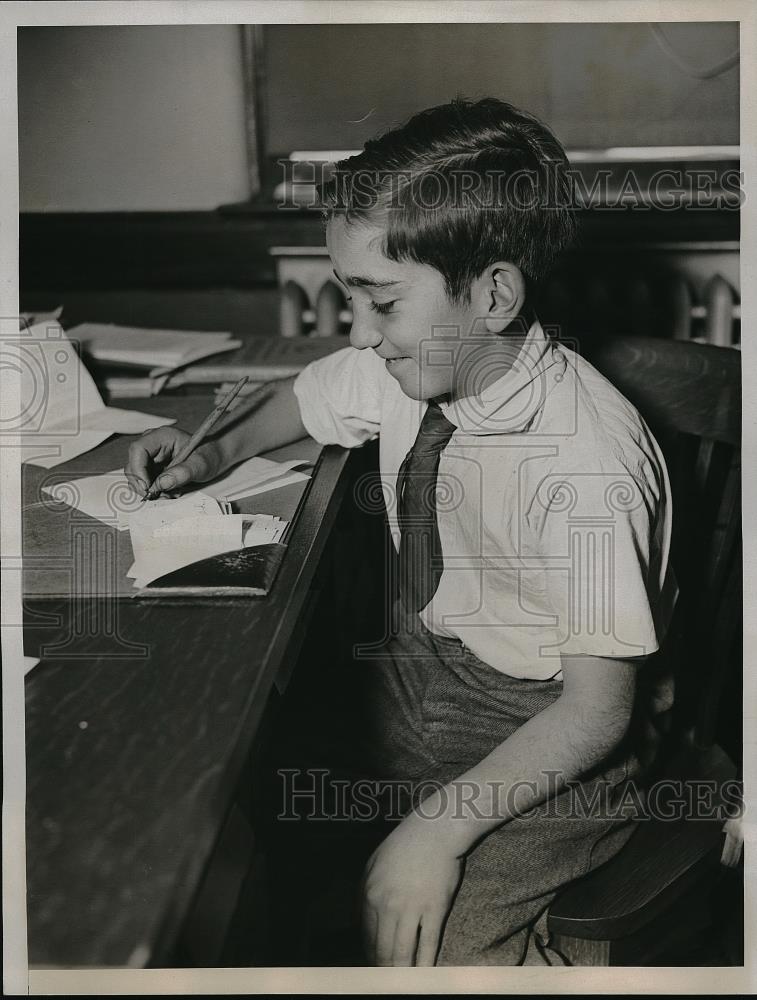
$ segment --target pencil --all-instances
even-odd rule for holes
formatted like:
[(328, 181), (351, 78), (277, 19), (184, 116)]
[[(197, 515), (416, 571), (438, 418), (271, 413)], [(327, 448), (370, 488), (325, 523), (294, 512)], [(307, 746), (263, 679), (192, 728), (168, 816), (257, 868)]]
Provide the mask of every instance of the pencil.
[(172, 468), (186, 460), (206, 437), (208, 433), (225, 412), (247, 382), (249, 377), (244, 375), (206, 418), (192, 435), (170, 464), (158, 474), (148, 488), (140, 503), (144, 502), (150, 498), (155, 485), (160, 476)]

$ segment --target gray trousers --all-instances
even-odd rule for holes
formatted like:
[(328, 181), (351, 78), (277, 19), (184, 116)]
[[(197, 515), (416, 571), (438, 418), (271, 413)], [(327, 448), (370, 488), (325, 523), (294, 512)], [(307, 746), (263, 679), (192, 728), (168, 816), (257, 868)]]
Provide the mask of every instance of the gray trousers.
[[(564, 964), (561, 956), (550, 947), (546, 925), (546, 911), (559, 889), (605, 862), (622, 848), (633, 832), (632, 809), (617, 811), (618, 804), (643, 801), (643, 771), (651, 758), (630, 740), (594, 774), (585, 776), (579, 789), (569, 787), (529, 814), (504, 823), (479, 842), (466, 856), (463, 879), (446, 923), (437, 965), (468, 965)], [(365, 681), (363, 752), (378, 779), (416, 783), (432, 791), (434, 782), (448, 783), (476, 764), (527, 721), (560, 697), (563, 682), (514, 679), (486, 665), (457, 641), (429, 634), (417, 618), (395, 608), (394, 634), (370, 658), (354, 663)], [(586, 808), (599, 790), (601, 807)], [(433, 836), (433, 821), (429, 822), (429, 836)], [(632, 781), (634, 796), (627, 795)]]

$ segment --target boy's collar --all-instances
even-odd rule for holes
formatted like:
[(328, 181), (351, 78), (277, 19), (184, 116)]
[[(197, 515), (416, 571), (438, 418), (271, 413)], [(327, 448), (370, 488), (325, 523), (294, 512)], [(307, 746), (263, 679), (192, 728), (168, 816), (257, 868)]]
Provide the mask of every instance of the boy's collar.
[(505, 373), (479, 394), (465, 397), (448, 402), (440, 401), (442, 412), (462, 433), (486, 435), (523, 432), (531, 426), (553, 384), (561, 380), (567, 365), (565, 354), (546, 336), (539, 321), (534, 319), (515, 362)]

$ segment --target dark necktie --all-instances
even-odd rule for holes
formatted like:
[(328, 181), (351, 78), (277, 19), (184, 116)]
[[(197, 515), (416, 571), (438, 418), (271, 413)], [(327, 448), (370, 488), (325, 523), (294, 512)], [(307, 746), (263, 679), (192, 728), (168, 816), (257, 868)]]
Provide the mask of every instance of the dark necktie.
[(417, 612), (427, 606), (436, 591), (444, 568), (436, 512), (436, 488), (440, 455), (455, 430), (455, 425), (446, 419), (438, 404), (432, 402), (428, 406), (414, 444), (399, 469), (397, 480), (398, 521), (401, 533), (399, 550), (400, 594), (406, 609)]

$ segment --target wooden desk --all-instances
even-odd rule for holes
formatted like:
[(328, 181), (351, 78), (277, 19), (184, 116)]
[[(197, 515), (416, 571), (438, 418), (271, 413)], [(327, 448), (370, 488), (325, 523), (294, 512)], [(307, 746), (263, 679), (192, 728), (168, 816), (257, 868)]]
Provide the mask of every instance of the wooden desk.
[[(30, 964), (49, 966), (135, 966), (171, 964), (184, 924), (224, 825), (271, 689), (296, 654), (313, 579), (347, 485), (346, 451), (324, 448), (311, 481), (254, 498), (251, 508), (291, 516), (299, 505), (287, 552), (271, 595), (266, 598), (142, 603), (128, 595), (122, 576), (131, 557), (128, 540), (114, 529), (68, 509), (39, 506), (41, 483), (123, 466), (129, 438), (118, 438), (54, 471), (25, 466), (26, 653), (44, 656), (26, 682), (28, 931)], [(172, 413), (182, 423), (198, 405), (193, 399), (161, 399), (133, 403), (148, 411)], [(111, 576), (83, 578), (70, 570), (78, 557), (82, 567), (104, 565)], [(288, 451), (318, 453), (314, 442), (300, 442)]]

